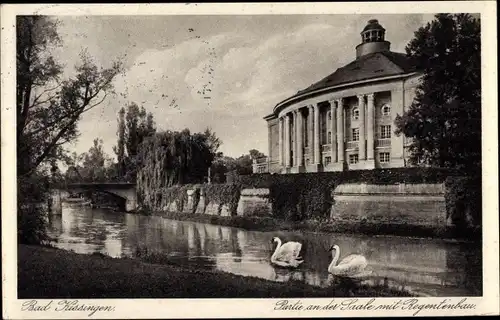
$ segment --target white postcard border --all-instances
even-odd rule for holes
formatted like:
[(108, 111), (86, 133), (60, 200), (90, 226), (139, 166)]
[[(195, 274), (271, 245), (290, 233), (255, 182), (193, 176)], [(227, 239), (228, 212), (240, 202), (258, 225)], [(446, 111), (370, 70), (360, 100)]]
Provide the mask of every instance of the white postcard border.
[[(11, 319), (123, 318), (212, 318), (227, 317), (231, 318), (250, 317), (337, 317), (412, 316), (417, 311), (417, 316), (486, 315), (499, 313), (499, 293), (498, 198), (497, 83), (497, 64), (496, 1), (438, 1), (434, 2), (288, 3), (180, 4), (131, 4), (123, 5), (113, 4), (75, 5), (46, 4), (40, 5), (1, 5), (1, 69), (2, 75), (1, 86), (2, 196), (2, 247), (3, 317)], [(355, 14), (402, 13), (435, 13), (439, 12), (456, 13), (461, 12), (480, 13), (482, 38), (483, 159), (483, 297), (468, 297), (464, 303), (477, 305), (475, 309), (453, 309), (406, 310), (399, 308), (395, 310), (326, 310), (320, 311), (290, 310), (284, 311), (274, 310), (277, 302), (283, 299), (78, 299), (78, 304), (113, 307), (113, 311), (98, 311), (90, 315), (92, 311), (55, 311), (61, 299), (53, 299), (50, 312), (22, 312), (22, 304), (28, 300), (17, 300), (17, 272), (16, 207), (15, 106), (15, 14), (67, 15), (91, 15), (216, 14)], [(333, 301), (329, 298), (287, 298), (292, 305), (300, 301), (304, 306), (312, 304), (325, 306)], [(440, 297), (436, 298), (418, 298), (414, 305), (437, 304), (445, 300), (449, 303), (457, 303), (464, 299), (460, 297), (449, 298)], [(409, 301), (411, 298), (376, 298), (371, 305), (394, 304), (399, 300)], [(360, 298), (354, 305), (366, 305), (372, 298)], [(344, 303), (350, 299), (332, 298), (335, 303)], [(37, 300), (48, 304), (51, 300)]]

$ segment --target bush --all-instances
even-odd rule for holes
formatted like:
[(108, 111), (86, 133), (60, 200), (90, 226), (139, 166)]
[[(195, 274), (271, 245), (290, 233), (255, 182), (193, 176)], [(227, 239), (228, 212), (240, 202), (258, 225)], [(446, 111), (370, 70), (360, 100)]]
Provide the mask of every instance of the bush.
[(446, 189), (445, 200), (446, 202), (447, 218), (451, 219), (452, 223), (461, 231), (480, 227), (482, 223), (482, 185), (481, 176), (473, 177), (450, 177), (445, 181)]
[(17, 228), (18, 242), (25, 244), (41, 244), (49, 239), (46, 232), (47, 224), (47, 205), (49, 197), (49, 188), (48, 179), (36, 173), (30, 176), (26, 176), (18, 177), (17, 212)]

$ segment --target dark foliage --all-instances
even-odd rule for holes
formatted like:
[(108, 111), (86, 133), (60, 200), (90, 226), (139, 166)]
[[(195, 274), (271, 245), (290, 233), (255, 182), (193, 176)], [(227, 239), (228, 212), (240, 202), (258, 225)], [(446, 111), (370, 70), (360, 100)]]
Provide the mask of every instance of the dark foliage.
[(18, 188), (17, 205), (17, 234), (19, 243), (28, 244), (40, 244), (47, 240), (46, 228), (47, 224), (47, 205), (49, 198), (49, 180), (47, 176), (38, 174), (33, 174), (30, 176), (22, 176), (17, 179)]
[(423, 74), (422, 81), (418, 87), (414, 101), (407, 111), (396, 119), (397, 134), (402, 133), (412, 141), (409, 147), (411, 162), (429, 164), (435, 166), (476, 170), (481, 164), (481, 40), (480, 21), (467, 14), (438, 14), (433, 21), (416, 31), (414, 38), (406, 47), (407, 55)]
[(446, 193), (445, 197), (448, 217), (457, 228), (457, 232), (462, 233), (480, 227), (482, 223), (482, 185), (481, 176), (476, 177), (451, 177), (446, 180)]

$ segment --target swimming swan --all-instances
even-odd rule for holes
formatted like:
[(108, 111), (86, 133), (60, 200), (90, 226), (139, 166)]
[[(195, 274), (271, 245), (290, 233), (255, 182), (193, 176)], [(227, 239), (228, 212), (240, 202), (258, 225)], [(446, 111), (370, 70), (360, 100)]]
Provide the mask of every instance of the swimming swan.
[(335, 250), (335, 254), (331, 263), (328, 268), (328, 272), (334, 275), (344, 276), (349, 277), (354, 277), (363, 275), (372, 273), (370, 272), (364, 272), (367, 265), (367, 261), (365, 257), (361, 255), (355, 254), (350, 255), (345, 258), (337, 264), (340, 254), (340, 249), (338, 245), (334, 245), (328, 250), (331, 251)]
[(300, 257), (300, 252), (302, 248), (302, 244), (299, 242), (287, 242), (282, 245), (281, 240), (277, 237), (273, 237), (272, 242), (276, 242), (278, 243), (275, 251), (271, 257), (271, 263), (283, 267), (291, 267), (295, 268), (299, 266), (303, 261), (302, 257)]

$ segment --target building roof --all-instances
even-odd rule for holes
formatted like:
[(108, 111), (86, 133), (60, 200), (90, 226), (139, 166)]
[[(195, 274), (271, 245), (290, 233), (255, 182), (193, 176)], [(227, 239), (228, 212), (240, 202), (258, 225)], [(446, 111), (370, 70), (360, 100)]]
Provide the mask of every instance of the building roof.
[(405, 54), (388, 51), (382, 51), (368, 54), (360, 57), (345, 66), (338, 69), (333, 73), (299, 92), (290, 98), (309, 92), (328, 87), (364, 80), (402, 74), (410, 73), (416, 71), (416, 69), (406, 56)]
[(365, 27), (362, 32), (369, 30), (385, 30), (379, 23), (377, 19), (372, 19), (368, 21), (368, 23)]

